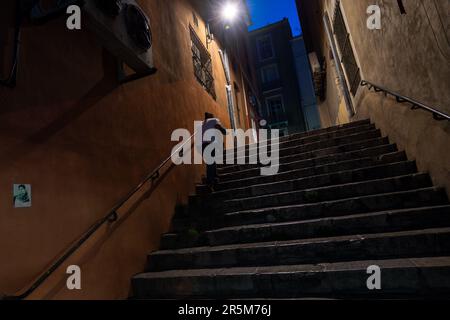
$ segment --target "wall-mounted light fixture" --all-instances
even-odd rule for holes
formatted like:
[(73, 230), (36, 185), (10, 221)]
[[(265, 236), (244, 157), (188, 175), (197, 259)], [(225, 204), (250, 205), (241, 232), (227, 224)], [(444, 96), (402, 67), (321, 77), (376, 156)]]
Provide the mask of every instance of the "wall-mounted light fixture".
[(241, 11), (239, 1), (235, 0), (231, 0), (222, 5), (219, 11), (219, 15), (216, 17), (208, 20), (206, 24), (207, 44), (211, 43), (214, 39), (213, 33), (211, 32), (210, 23), (217, 20), (222, 20), (225, 24), (225, 29), (230, 29), (232, 23), (238, 18)]
[(221, 14), (222, 19), (227, 22), (232, 22), (235, 20), (239, 13), (239, 5), (238, 3), (234, 1), (232, 3), (231, 1), (227, 3), (222, 7)]

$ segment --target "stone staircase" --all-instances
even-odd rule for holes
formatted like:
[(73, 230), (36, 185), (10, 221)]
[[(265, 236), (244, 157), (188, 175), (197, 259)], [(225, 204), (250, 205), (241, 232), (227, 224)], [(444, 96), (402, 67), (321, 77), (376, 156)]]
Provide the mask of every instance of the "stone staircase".
[[(171, 233), (162, 237), (161, 250), (148, 255), (148, 271), (132, 278), (133, 296), (138, 299), (220, 298), (417, 298), (450, 296), (450, 205), (444, 189), (434, 187), (428, 174), (418, 172), (414, 161), (409, 161), (404, 152), (400, 151), (368, 121), (359, 121), (347, 125), (284, 137), (280, 142), (280, 173), (273, 176), (261, 176), (258, 166), (246, 165), (220, 166), (220, 182), (215, 193), (205, 193), (205, 186), (197, 186), (197, 195), (190, 197), (189, 207), (175, 216)], [(382, 290), (367, 289), (367, 267), (377, 264), (381, 269)]]

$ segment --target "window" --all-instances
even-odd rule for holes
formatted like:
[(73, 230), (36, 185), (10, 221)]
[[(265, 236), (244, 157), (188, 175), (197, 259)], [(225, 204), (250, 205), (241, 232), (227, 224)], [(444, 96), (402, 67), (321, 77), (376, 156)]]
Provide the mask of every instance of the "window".
[(274, 52), (272, 44), (272, 40), (270, 35), (266, 35), (257, 39), (257, 45), (259, 57), (261, 61), (267, 60), (274, 57)]
[(337, 42), (341, 55), (341, 61), (343, 65), (346, 72), (350, 87), (351, 92), (353, 96), (356, 95), (358, 89), (361, 81), (360, 69), (356, 61), (352, 46), (350, 40), (350, 35), (347, 29), (340, 6), (340, 2), (337, 2), (334, 17), (333, 27), (335, 34)]
[(278, 66), (275, 64), (267, 66), (261, 68), (261, 72), (262, 82), (264, 84), (268, 84), (276, 81), (280, 79), (279, 78)]
[(283, 101), (282, 96), (278, 95), (280, 96), (276, 96), (272, 97), (266, 99), (267, 104), (268, 114), (272, 123), (283, 122), (281, 121), (286, 121), (286, 119)]
[(192, 28), (190, 28), (191, 42), (192, 55), (193, 59), (194, 71), (195, 76), (198, 81), (213, 98), (216, 99), (215, 85), (213, 76), (212, 63), (211, 56), (208, 51)]

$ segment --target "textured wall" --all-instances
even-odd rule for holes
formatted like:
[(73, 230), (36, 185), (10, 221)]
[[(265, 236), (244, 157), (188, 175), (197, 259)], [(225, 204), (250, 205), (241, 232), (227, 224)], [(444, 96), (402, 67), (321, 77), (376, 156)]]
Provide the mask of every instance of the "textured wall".
[[(373, 1), (369, 0), (357, 1), (343, 0), (342, 4), (357, 57), (362, 71), (363, 79), (370, 81), (434, 107), (450, 115), (450, 92), (448, 84), (450, 80), (450, 49), (448, 19), (450, 4), (447, 0), (426, 1), (404, 0), (406, 15), (401, 15), (396, 1)], [(445, 186), (450, 196), (450, 159), (448, 149), (450, 145), (450, 122), (435, 122), (431, 115), (422, 111), (411, 111), (407, 105), (400, 105), (391, 98), (385, 98), (381, 95), (367, 94), (367, 90), (360, 88), (359, 93), (355, 99), (357, 118), (371, 118), (401, 149), (405, 149), (411, 159), (416, 159), (420, 170), (430, 172), (436, 185)], [(369, 5), (377, 3), (382, 11), (382, 30), (371, 31), (367, 29), (365, 11)]]
[(383, 134), (389, 137), (391, 141), (397, 143), (400, 150), (405, 150), (409, 158), (416, 160), (419, 169), (424, 172), (429, 172), (436, 186), (445, 187), (450, 198), (450, 152), (448, 152), (450, 144), (450, 125), (448, 121), (436, 122), (430, 114), (422, 111), (413, 111), (409, 108), (405, 106), (399, 106), (394, 99), (388, 98), (387, 100), (383, 95), (365, 92), (362, 97), (361, 105), (355, 119), (365, 119), (369, 118), (381, 129)]
[[(190, 46), (189, 25), (193, 20), (192, 9), (187, 0), (139, 1), (151, 19), (154, 39), (154, 58), (158, 74), (121, 86), (116, 83), (115, 64), (110, 54), (104, 51), (95, 36), (85, 28), (80, 31), (67, 31), (64, 18), (41, 26), (24, 28), (17, 87), (13, 89), (0, 88), (0, 268), (0, 292), (11, 294), (23, 288), (90, 226), (101, 217), (146, 174), (168, 156), (174, 144), (169, 138), (173, 130), (181, 127), (193, 130), (193, 120), (202, 119), (205, 111), (214, 112), (227, 127), (230, 123), (226, 105), (225, 78), (216, 42), (211, 47), (218, 99), (214, 101), (194, 78)], [(83, 290), (69, 292), (66, 288), (63, 268), (32, 297), (100, 299), (127, 298), (130, 278), (133, 274), (143, 271), (147, 253), (158, 248), (161, 233), (167, 232), (176, 202), (185, 200), (202, 174), (202, 166), (175, 167), (145, 202), (127, 215), (121, 212), (122, 221), (102, 229), (69, 263), (82, 266)], [(12, 209), (12, 183), (33, 184), (33, 207), (28, 209)], [(0, 3), (0, 16), (9, 16), (11, 0)], [(201, 20), (198, 32), (202, 40), (206, 38)], [(9, 33), (5, 31), (6, 19), (2, 18), (1, 36)], [(240, 84), (240, 77), (236, 77), (236, 82)]]
[[(450, 2), (446, 0), (421, 1), (413, 0), (403, 0), (407, 14), (401, 16), (397, 1), (365, 0), (359, 1), (343, 0), (342, 5), (362, 73), (365, 79), (430, 105), (435, 106), (441, 110), (450, 114), (450, 92), (448, 84), (450, 77), (450, 52), (448, 11), (450, 13)], [(367, 15), (365, 14), (367, 7), (372, 4), (378, 4), (382, 12), (382, 30), (370, 31), (366, 26)]]

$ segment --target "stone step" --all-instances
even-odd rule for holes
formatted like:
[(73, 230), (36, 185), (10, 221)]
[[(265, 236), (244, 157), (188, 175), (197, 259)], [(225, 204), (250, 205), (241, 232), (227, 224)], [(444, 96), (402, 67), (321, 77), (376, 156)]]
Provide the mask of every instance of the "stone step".
[(394, 152), (394, 153), (382, 155), (378, 157), (368, 157), (341, 161), (339, 162), (299, 169), (296, 169), (280, 173), (273, 175), (263, 176), (254, 172), (250, 172), (237, 177), (236, 176), (230, 177), (230, 179), (235, 178), (236, 180), (219, 181), (215, 188), (217, 192), (256, 185), (272, 183), (296, 179), (304, 178), (312, 176), (325, 174), (371, 166), (374, 166), (388, 163), (405, 161), (407, 158), (405, 152)]
[(291, 240), (318, 237), (325, 237), (355, 234), (389, 232), (429, 228), (445, 227), (450, 226), (450, 205), (441, 206), (414, 208), (410, 209), (390, 210), (379, 212), (336, 217), (327, 217), (311, 220), (296, 221), (281, 223), (272, 223), (236, 226), (202, 232), (199, 236), (193, 236), (189, 233), (167, 234), (162, 237), (161, 250), (177, 249), (201, 246), (215, 246), (244, 243)]
[[(343, 145), (339, 145), (322, 149), (315, 150), (302, 153), (297, 153), (287, 156), (283, 156), (279, 158), (279, 162), (280, 166), (291, 163), (304, 160), (309, 160), (329, 156), (352, 152), (362, 151), (369, 148), (380, 147), (390, 145), (389, 140), (386, 136), (382, 138), (377, 138), (360, 141), (352, 142), (348, 144)], [(263, 167), (261, 164), (248, 164), (238, 164), (231, 166), (232, 170), (227, 173), (220, 174), (220, 176), (233, 173), (237, 171), (260, 168)], [(392, 144), (393, 145), (396, 149), (396, 144)]]
[(391, 232), (398, 231), (431, 228), (446, 227), (450, 226), (450, 205), (445, 206), (427, 207), (386, 211), (382, 212), (320, 219), (273, 224), (255, 225), (240, 226), (209, 231), (205, 233), (208, 245), (213, 246), (242, 243), (290, 240), (318, 237), (323, 237), (367, 233)]
[(204, 230), (214, 228), (227, 227), (243, 225), (294, 221), (327, 217), (334, 217), (380, 211), (430, 206), (448, 205), (448, 200), (445, 189), (432, 187), (420, 189), (389, 193), (383, 193), (324, 202), (291, 206), (253, 210), (248, 210), (226, 214), (222, 217), (210, 216), (199, 219), (194, 225), (192, 219), (182, 220), (174, 220), (174, 231), (184, 230), (188, 226), (193, 226)]
[(234, 212), (242, 210), (247, 210), (299, 204), (314, 203), (367, 195), (400, 191), (423, 188), (433, 186), (429, 174), (419, 173), (414, 174), (360, 182), (308, 189), (297, 191), (273, 194), (241, 199), (226, 200), (222, 202), (214, 202), (210, 205), (204, 204), (209, 213), (212, 209), (215, 215), (220, 214)]
[[(346, 130), (351, 128), (362, 127), (369, 125), (371, 125), (370, 120), (361, 120), (363, 121), (358, 121), (346, 124), (339, 126), (335, 126), (301, 133), (294, 134), (282, 137), (279, 139), (281, 143), (313, 136), (326, 134), (327, 133), (332, 133), (341, 131)], [(254, 148), (257, 144), (252, 144), (245, 147)], [(219, 167), (226, 168), (228, 165), (219, 165)], [(267, 142), (270, 143), (270, 140)]]
[(193, 212), (191, 217), (180, 217), (173, 219), (171, 229), (173, 233), (185, 232), (190, 229), (197, 230), (207, 230), (244, 225), (287, 222), (312, 219), (317, 219), (327, 217), (334, 217), (373, 212), (420, 207), (431, 206), (448, 205), (448, 199), (444, 188), (433, 188), (420, 189), (390, 193), (384, 193), (325, 202), (321, 203), (304, 204), (273, 208), (267, 208), (255, 210), (248, 210), (226, 214), (222, 216), (210, 215), (199, 215)]
[[(240, 298), (271, 299), (316, 297), (337, 299), (338, 298), (356, 299), (367, 298), (401, 299), (410, 298), (448, 298), (450, 294), (450, 257), (425, 257), (421, 258), (372, 260), (332, 263), (325, 263), (317, 265), (283, 265), (263, 267), (193, 270), (179, 270), (139, 274), (132, 279), (132, 290), (136, 298), (165, 299), (193, 299), (197, 298), (218, 299), (236, 299)], [(368, 290), (367, 286), (368, 274), (368, 266), (379, 266), (381, 270), (381, 290)]]
[[(219, 175), (218, 177), (220, 183), (224, 183), (230, 181), (261, 176), (261, 167), (255, 167), (244, 170), (236, 171), (231, 173)], [(309, 162), (303, 161), (297, 161), (289, 163), (283, 164), (281, 163), (277, 172), (280, 173), (306, 168), (321, 166), (329, 164), (334, 164), (335, 162), (327, 162), (321, 165), (314, 162), (310, 160)], [(334, 158), (338, 160), (336, 162), (340, 162), (354, 160), (358, 160), (364, 157), (346, 159), (346, 157), (342, 156), (344, 154), (340, 154)], [(385, 155), (384, 153), (380, 155), (372, 156), (367, 156), (363, 158), (376, 159)], [(306, 164), (311, 164), (309, 167), (305, 167)], [(405, 157), (406, 160), (406, 154)], [(340, 159), (343, 158), (343, 160)]]
[[(378, 156), (398, 151), (395, 144), (382, 144), (384, 145), (379, 145), (362, 149), (358, 146), (357, 150), (340, 153), (332, 153), (316, 157), (309, 152), (305, 154), (298, 154), (295, 158), (289, 157), (290, 160), (294, 160), (289, 162), (285, 161), (286, 158), (280, 158), (280, 172), (282, 172), (291, 170), (336, 162), (358, 158)], [(252, 170), (259, 170), (261, 166), (259, 165), (248, 165), (238, 165), (227, 168), (229, 170), (221, 169), (223, 170), (218, 169), (218, 175), (222, 176), (226, 174), (230, 174), (241, 171)], [(333, 152), (334, 148), (324, 149)]]
[(341, 125), (324, 128), (305, 132), (297, 133), (296, 133), (283, 137), (280, 138), (281, 141), (296, 139), (304, 137), (312, 136), (329, 132), (332, 132), (341, 130), (354, 127), (363, 126), (371, 123), (372, 122), (368, 119), (364, 120), (361, 120)]
[[(343, 137), (334, 138), (326, 140), (304, 144), (296, 145), (296, 146), (279, 149), (279, 157), (284, 157), (313, 151), (322, 149), (331, 148), (331, 147), (345, 145), (357, 142), (369, 140), (381, 137), (381, 131), (378, 129), (370, 130), (358, 133), (347, 135)], [(250, 161), (248, 153), (245, 157), (239, 157), (235, 159), (233, 164), (248, 164)]]
[[(316, 142), (339, 138), (347, 136), (374, 130), (376, 129), (375, 125), (371, 124), (365, 124), (359, 126), (341, 129), (336, 131), (322, 133), (320, 134), (303, 137), (296, 138), (292, 138), (284, 141), (281, 141), (277, 144), (271, 144), (271, 141), (265, 141), (265, 145), (269, 147), (269, 149), (277, 146), (280, 150), (283, 149), (293, 147), (300, 145), (304, 145)], [(258, 148), (263, 142), (258, 145), (247, 145), (242, 147), (236, 148), (229, 150), (225, 150), (225, 154), (228, 156), (243, 157), (246, 152), (258, 152), (259, 148)]]
[(157, 251), (148, 256), (149, 271), (158, 271), (188, 269), (223, 268), (261, 266), (307, 264), (378, 259), (445, 256), (450, 254), (450, 228), (441, 228), (410, 231), (356, 235), (288, 241), (281, 241), (195, 248)]
[(204, 203), (215, 201), (245, 198), (293, 191), (348, 183), (404, 175), (417, 172), (415, 161), (403, 161), (372, 166), (372, 165), (359, 168), (359, 163), (354, 169), (335, 172), (314, 176), (297, 179), (280, 181), (266, 184), (255, 185), (239, 188), (226, 190), (202, 196), (195, 196)]
[(297, 154), (293, 154), (288, 156), (278, 158), (281, 165), (285, 163), (289, 163), (297, 161), (320, 157), (332, 154), (337, 154), (344, 153), (352, 151), (360, 151), (367, 148), (379, 146), (386, 145), (390, 144), (387, 136), (382, 138), (378, 138), (365, 140), (361, 141), (351, 142), (347, 144), (334, 146), (329, 148), (320, 149), (309, 152)]

